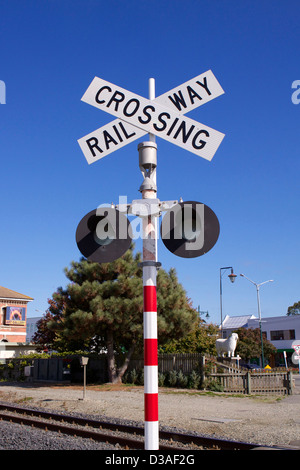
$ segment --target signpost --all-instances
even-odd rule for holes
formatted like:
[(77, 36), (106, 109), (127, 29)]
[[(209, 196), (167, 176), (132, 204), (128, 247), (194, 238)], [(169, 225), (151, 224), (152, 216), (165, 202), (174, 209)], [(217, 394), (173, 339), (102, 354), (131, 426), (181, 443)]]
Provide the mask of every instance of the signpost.
[(81, 356), (80, 359), (80, 363), (83, 368), (84, 373), (83, 386), (83, 400), (85, 400), (86, 396), (86, 369), (89, 359), (88, 357)]
[(295, 352), (293, 353), (292, 358), (293, 362), (296, 363), (298, 362), (299, 372), (300, 375), (300, 344), (298, 344), (295, 342), (293, 342), (292, 347), (293, 348)]
[[(158, 136), (207, 160), (211, 160), (224, 138), (224, 134), (184, 116), (184, 114), (223, 94), (223, 90), (210, 70), (155, 98), (154, 78), (149, 80), (149, 100), (102, 79), (95, 77), (82, 97), (83, 101), (119, 118), (77, 140), (89, 164), (94, 162), (148, 133), (149, 141), (138, 144), (139, 158), (139, 166), (144, 178), (140, 190), (142, 198), (125, 207), (117, 206), (115, 210), (129, 212), (142, 218), (143, 222), (143, 283), (144, 305), (143, 309), (144, 335), (144, 396), (145, 418), (145, 450), (155, 450), (159, 449), (157, 327), (157, 301), (156, 284), (157, 270), (161, 264), (157, 261), (157, 219), (163, 211), (171, 210), (175, 207), (180, 217), (180, 230), (173, 222), (172, 233), (182, 233), (181, 241), (176, 238), (167, 243), (163, 240), (167, 248), (178, 256), (188, 257), (199, 256), (209, 251), (216, 242), (219, 235), (219, 223), (214, 213), (206, 205), (192, 201), (179, 204), (175, 201), (160, 201), (157, 197), (156, 174), (157, 161), (155, 137)], [(95, 224), (94, 210), (83, 218), (77, 229), (77, 245), (85, 256), (90, 252), (92, 258), (99, 251), (98, 262), (107, 262), (119, 256), (117, 235), (108, 240), (99, 239)], [(189, 214), (187, 223), (182, 228), (181, 221), (185, 212)], [(112, 219), (107, 210), (108, 226)], [(198, 241), (197, 249), (192, 245)], [(197, 226), (197, 230), (193, 230), (193, 224)], [(99, 243), (99, 248), (95, 247), (95, 243)]]

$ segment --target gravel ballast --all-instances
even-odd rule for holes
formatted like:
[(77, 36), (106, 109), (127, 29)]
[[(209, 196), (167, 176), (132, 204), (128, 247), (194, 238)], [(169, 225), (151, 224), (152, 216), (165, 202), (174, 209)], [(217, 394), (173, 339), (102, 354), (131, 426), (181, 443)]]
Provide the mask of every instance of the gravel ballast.
[(116, 450), (116, 447), (111, 445), (77, 437), (70, 436), (49, 431), (44, 431), (19, 424), (2, 421), (0, 428), (0, 450), (72, 450)]
[[(288, 396), (237, 396), (222, 394), (207, 394), (199, 391), (171, 389), (164, 388), (159, 390), (159, 416), (160, 426), (165, 426), (212, 436), (264, 445), (288, 445), (293, 441), (300, 440), (300, 399), (299, 388), (295, 386), (295, 394)], [(37, 383), (11, 384), (3, 382), (0, 386), (0, 400), (23, 404), (32, 407), (40, 407), (65, 413), (78, 413), (100, 418), (129, 420), (137, 424), (143, 424), (144, 416), (144, 394), (143, 387), (116, 386), (109, 384), (105, 386), (88, 386), (84, 401), (82, 386), (62, 385), (45, 385)], [(83, 449), (94, 448), (101, 449), (101, 444), (91, 442), (87, 443), (82, 439), (77, 438), (74, 445), (74, 438), (69, 437), (65, 439), (52, 436), (50, 432), (46, 433), (48, 440), (46, 444), (40, 441), (41, 431), (36, 430), (37, 438), (30, 438), (26, 444), (26, 436), (21, 444), (27, 448), (34, 443), (36, 449)], [(13, 431), (9, 432), (7, 426), (22, 426), (9, 423), (2, 423), (0, 429), (0, 448), (9, 448), (9, 435), (16, 436), (22, 431)], [(34, 431), (30, 429), (30, 435)]]

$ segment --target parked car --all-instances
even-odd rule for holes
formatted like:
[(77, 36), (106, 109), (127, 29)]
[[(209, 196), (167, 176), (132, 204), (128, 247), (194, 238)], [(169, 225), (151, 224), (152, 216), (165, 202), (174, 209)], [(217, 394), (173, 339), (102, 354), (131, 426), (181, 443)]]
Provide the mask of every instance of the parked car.
[(259, 365), (255, 364), (250, 364), (242, 363), (241, 366), (242, 367), (246, 368), (250, 370), (257, 370), (262, 368)]

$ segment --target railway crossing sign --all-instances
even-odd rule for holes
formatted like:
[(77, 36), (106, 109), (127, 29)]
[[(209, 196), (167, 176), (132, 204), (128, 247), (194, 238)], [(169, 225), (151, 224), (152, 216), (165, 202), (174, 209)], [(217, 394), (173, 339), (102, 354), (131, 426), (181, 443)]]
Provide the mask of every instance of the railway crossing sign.
[[(178, 256), (189, 257), (199, 256), (210, 250), (216, 242), (219, 235), (219, 223), (214, 213), (204, 204), (193, 201), (186, 202), (166, 201), (162, 202), (157, 199), (156, 173), (157, 161), (155, 137), (158, 136), (201, 157), (210, 161), (224, 138), (224, 134), (192, 119), (185, 117), (184, 114), (223, 94), (223, 90), (210, 70), (156, 98), (153, 78), (149, 82), (149, 100), (95, 76), (81, 100), (112, 115), (118, 119), (77, 140), (89, 164), (98, 160), (148, 133), (149, 142), (141, 142), (138, 147), (139, 155), (139, 167), (145, 180), (139, 189), (143, 198), (125, 206), (126, 212), (137, 215), (142, 219), (143, 259), (141, 265), (143, 269), (144, 370), (145, 450), (157, 450), (159, 446), (158, 403), (157, 307), (156, 277), (158, 267), (162, 264), (157, 261), (157, 219), (164, 210), (172, 210), (174, 205), (173, 218), (163, 220), (164, 243), (169, 250)], [(115, 215), (124, 209), (113, 207), (106, 209), (105, 214), (99, 214), (98, 209), (90, 212), (81, 221), (77, 229), (76, 236), (78, 247), (83, 255), (97, 262), (110, 262), (127, 250), (130, 244), (130, 238), (120, 240), (120, 226), (115, 221)], [(170, 243), (165, 243), (170, 231), (173, 237)], [(141, 209), (135, 213), (134, 204), (140, 204)], [(197, 253), (190, 245), (197, 241)], [(128, 221), (123, 225), (127, 228), (130, 222), (123, 216)], [(103, 230), (99, 231), (99, 222)]]
[(78, 142), (89, 164), (94, 162), (148, 133), (158, 136), (203, 158), (208, 160), (212, 159), (223, 139), (224, 134), (192, 119), (185, 117), (184, 114), (225, 93), (213, 73), (209, 70), (162, 95), (153, 100), (149, 100), (102, 79), (95, 77), (82, 97), (83, 101), (119, 118), (81, 138)]

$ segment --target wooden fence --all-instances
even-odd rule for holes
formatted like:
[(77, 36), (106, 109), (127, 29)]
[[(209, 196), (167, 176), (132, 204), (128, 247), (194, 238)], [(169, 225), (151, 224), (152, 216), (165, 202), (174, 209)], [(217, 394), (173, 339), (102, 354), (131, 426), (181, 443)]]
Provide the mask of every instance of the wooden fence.
[[(199, 372), (202, 370), (203, 358), (204, 356), (198, 353), (189, 353), (181, 354), (175, 353), (177, 354), (160, 354), (158, 357), (158, 371), (161, 373), (167, 373), (173, 370), (178, 371), (182, 371), (186, 375), (190, 374), (194, 370)], [(130, 362), (129, 370), (136, 369), (142, 369), (144, 364), (143, 359), (132, 359)]]
[[(194, 353), (195, 354), (163, 354), (158, 356), (158, 372), (167, 376), (172, 371), (181, 372), (185, 376), (189, 376), (192, 372), (196, 372), (200, 378), (199, 388), (223, 391), (227, 393), (260, 394), (293, 394), (293, 386), (292, 372), (287, 370), (253, 371), (237, 366), (233, 360)], [(0, 380), (24, 380), (24, 366), (32, 365), (33, 373), (31, 377), (35, 380), (51, 380), (56, 381), (69, 380), (73, 382), (82, 381), (82, 369), (77, 358), (52, 358), (48, 359), (21, 360), (15, 359), (9, 360), (7, 364), (0, 364)], [(89, 382), (98, 381), (104, 382), (108, 380), (107, 373), (106, 357), (104, 355), (96, 359), (90, 358), (88, 366)], [(130, 361), (129, 372), (133, 370), (142, 371), (144, 364), (143, 358)]]
[[(217, 388), (227, 393), (258, 394), (293, 394), (293, 385), (292, 374), (289, 370), (269, 371), (250, 371), (246, 368), (240, 367), (233, 361), (227, 358), (217, 358), (213, 356), (204, 355), (197, 353), (186, 354), (163, 354), (158, 356), (158, 371), (163, 374), (167, 374), (171, 371), (181, 371), (185, 375), (189, 375), (192, 371), (196, 371), (201, 377), (201, 384), (202, 388)], [(140, 359), (131, 361), (130, 370), (135, 369), (140, 371), (143, 367), (143, 359)]]
[(291, 394), (293, 390), (292, 372), (278, 372), (270, 373), (244, 372), (242, 373), (223, 373), (209, 374), (207, 377), (208, 381), (214, 381), (219, 384), (220, 388), (222, 388), (224, 392), (250, 394)]

